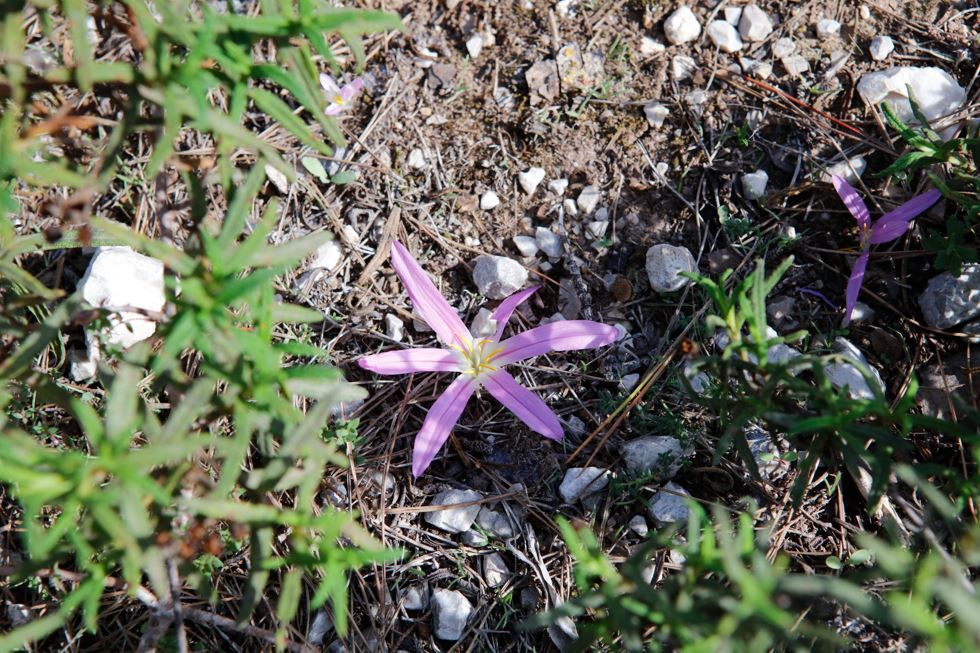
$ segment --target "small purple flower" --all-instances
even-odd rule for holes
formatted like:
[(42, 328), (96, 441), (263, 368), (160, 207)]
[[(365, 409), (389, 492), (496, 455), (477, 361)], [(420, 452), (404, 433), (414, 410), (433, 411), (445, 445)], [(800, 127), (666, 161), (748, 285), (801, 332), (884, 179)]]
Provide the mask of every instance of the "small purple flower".
[(335, 116), (347, 109), (353, 99), (361, 90), (363, 86), (363, 81), (360, 77), (356, 78), (341, 88), (332, 76), (325, 74), (320, 74), (320, 82), (327, 95), (328, 105), (325, 110), (325, 114), (329, 116)]
[(614, 342), (619, 334), (614, 327), (592, 321), (578, 320), (560, 321), (537, 327), (500, 341), (507, 322), (517, 307), (539, 288), (534, 286), (505, 298), (490, 316), (496, 331), (489, 337), (474, 337), (404, 246), (395, 240), (392, 246), (392, 265), (404, 285), (417, 312), (434, 331), (446, 348), (421, 348), (392, 351), (367, 356), (357, 361), (361, 367), (379, 374), (389, 375), (419, 372), (456, 372), (457, 376), (430, 409), (415, 440), (412, 469), (416, 479), (424, 472), (447, 439), (473, 393), (481, 386), (533, 430), (549, 439), (562, 440), (563, 431), (558, 418), (539, 397), (518, 383), (502, 366), (554, 351), (592, 349)]
[(930, 207), (941, 198), (941, 193), (934, 189), (914, 197), (899, 207), (885, 214), (872, 224), (868, 208), (855, 190), (842, 178), (836, 175), (831, 179), (835, 188), (845, 205), (858, 223), (861, 252), (853, 267), (846, 289), (844, 325), (848, 324), (859, 294), (869, 259), (871, 245), (881, 244), (895, 240), (905, 233), (909, 222)]

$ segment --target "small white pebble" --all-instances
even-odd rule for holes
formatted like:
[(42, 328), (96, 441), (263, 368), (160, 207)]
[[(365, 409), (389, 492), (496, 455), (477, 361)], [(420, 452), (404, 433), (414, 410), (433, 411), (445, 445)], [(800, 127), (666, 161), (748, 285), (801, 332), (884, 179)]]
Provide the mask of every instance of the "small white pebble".
[(570, 198), (563, 200), (563, 209), (566, 215), (571, 216), (578, 216), (578, 209), (575, 201)]
[(754, 172), (743, 175), (741, 181), (744, 194), (750, 199), (757, 199), (765, 195), (768, 179), (768, 175), (765, 171), (760, 169)]
[(568, 180), (564, 178), (559, 179), (551, 180), (548, 184), (549, 189), (553, 191), (555, 194), (560, 196), (564, 194), (569, 184)]
[(872, 18), (870, 10), (868, 6), (863, 3), (859, 8), (859, 14), (862, 20), (869, 20)]
[(426, 168), (427, 162), (424, 152), (421, 149), (415, 148), (408, 153), (407, 164), (409, 168), (420, 170)]
[(561, 257), (563, 253), (563, 249), (560, 237), (550, 230), (543, 227), (538, 227), (535, 232), (535, 238), (538, 246), (548, 257), (555, 258)]
[(888, 58), (894, 50), (894, 41), (888, 35), (881, 35), (873, 38), (869, 48), (871, 57), (876, 61), (882, 61)]
[(810, 66), (808, 61), (800, 55), (791, 55), (781, 59), (782, 64), (783, 66), (791, 77), (798, 77), (810, 70)]
[(658, 128), (662, 127), (666, 118), (669, 114), (669, 109), (661, 103), (653, 101), (645, 105), (643, 110), (647, 120), (651, 127)]
[(501, 204), (500, 200), (497, 194), (493, 191), (488, 191), (482, 195), (480, 199), (480, 208), (484, 210), (492, 210)]
[(671, 74), (674, 81), (679, 82), (689, 79), (698, 68), (696, 61), (691, 57), (684, 55), (676, 55), (671, 62)]
[(471, 58), (476, 59), (480, 54), (484, 45), (484, 38), (480, 35), (476, 34), (466, 41), (465, 46)]
[(728, 6), (724, 8), (724, 14), (725, 20), (734, 26), (737, 26), (741, 17), (742, 11), (741, 7)]
[(794, 53), (797, 47), (795, 41), (790, 38), (784, 37), (776, 40), (772, 47), (772, 52), (773, 56), (780, 59), (788, 56)]
[(649, 57), (664, 52), (666, 48), (664, 44), (648, 36), (645, 36), (641, 39), (640, 50), (641, 55)]
[(399, 342), (404, 338), (404, 322), (399, 318), (393, 314), (385, 314), (385, 328), (387, 337)]
[(608, 228), (609, 222), (605, 220), (598, 220), (588, 223), (587, 228), (588, 234), (594, 239), (602, 239), (605, 235), (606, 231)]
[(518, 181), (523, 190), (529, 195), (533, 195), (536, 189), (545, 176), (545, 170), (539, 167), (532, 167), (525, 171), (518, 174)]
[(827, 18), (821, 18), (817, 23), (816, 30), (818, 38), (823, 39), (828, 39), (836, 36), (840, 34), (841, 25), (838, 21)]
[(715, 20), (708, 25), (706, 32), (711, 41), (723, 52), (730, 53), (743, 49), (743, 43), (736, 28), (729, 21), (719, 20)]
[(668, 41), (674, 45), (692, 41), (700, 35), (701, 31), (701, 26), (698, 19), (689, 7), (685, 5), (681, 5), (678, 9), (671, 13), (665, 21), (663, 27), (665, 35)]
[(754, 3), (744, 8), (741, 14), (739, 24), (739, 31), (742, 39), (755, 42), (763, 40), (773, 31), (773, 25), (771, 20), (767, 14)]
[(532, 257), (536, 255), (539, 249), (536, 238), (520, 235), (514, 237), (513, 242), (523, 257)]
[(591, 214), (595, 209), (600, 199), (600, 192), (595, 186), (589, 185), (583, 188), (576, 201), (579, 210), (586, 215)]

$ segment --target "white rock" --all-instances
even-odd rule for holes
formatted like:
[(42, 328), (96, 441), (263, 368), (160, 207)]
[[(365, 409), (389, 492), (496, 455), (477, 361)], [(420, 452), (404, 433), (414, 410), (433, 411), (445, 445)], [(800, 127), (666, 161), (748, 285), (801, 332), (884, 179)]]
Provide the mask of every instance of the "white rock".
[(857, 301), (853, 307), (850, 320), (851, 324), (856, 324), (869, 322), (875, 316), (875, 311), (870, 306), (863, 302)]
[(609, 221), (605, 220), (590, 221), (586, 226), (587, 235), (591, 238), (597, 240), (601, 239), (604, 237), (609, 225)]
[(484, 40), (482, 36), (477, 34), (468, 39), (465, 44), (467, 51), (472, 59), (478, 58), (484, 46)]
[(537, 240), (533, 237), (520, 235), (514, 237), (513, 242), (523, 257), (532, 257), (536, 255), (538, 251), (538, 247)]
[[(460, 533), (468, 530), (476, 518), (481, 507), (477, 502), (469, 506), (440, 508), (440, 509), (424, 513), (425, 521), (437, 528), (452, 533)], [(481, 500), (483, 496), (478, 492), (471, 490), (464, 490), (450, 489), (437, 494), (432, 500), (432, 506), (446, 506), (454, 504), (467, 503)]]
[(711, 383), (711, 378), (705, 371), (697, 371), (692, 361), (688, 360), (683, 364), (681, 372), (684, 377), (690, 385), (692, 390), (699, 396), (705, 394), (710, 387)]
[(741, 179), (742, 189), (745, 196), (749, 199), (754, 200), (760, 198), (765, 195), (766, 189), (768, 182), (768, 174), (763, 170), (759, 169), (754, 172), (743, 175)]
[(319, 609), (316, 613), (312, 623), (309, 628), (307, 634), (307, 641), (312, 645), (317, 646), (321, 645), (326, 635), (334, 628), (330, 614), (325, 609)]
[(548, 256), (554, 258), (562, 257), (563, 249), (560, 237), (550, 230), (543, 227), (537, 227), (535, 233), (535, 237), (538, 247)]
[(833, 176), (838, 176), (843, 178), (851, 184), (856, 184), (858, 180), (863, 174), (867, 167), (867, 163), (864, 157), (860, 156), (856, 156), (844, 161), (841, 161), (827, 167), (821, 179), (827, 183), (831, 183)]
[(769, 79), (772, 75), (773, 71), (772, 65), (768, 62), (746, 58), (742, 58), (741, 61), (743, 67), (747, 73), (763, 80)]
[(340, 243), (335, 240), (330, 240), (323, 244), (316, 250), (314, 259), (310, 264), (309, 269), (331, 271), (335, 269), (340, 262), (342, 254), (342, 249)]
[(672, 58), (671, 63), (671, 74), (674, 81), (678, 83), (690, 78), (698, 68), (697, 62), (691, 57), (684, 55), (677, 55)]
[(264, 169), (266, 176), (276, 189), (283, 195), (287, 195), (289, 191), (289, 183), (287, 177), (279, 169), (269, 164), (265, 164)]
[(470, 529), (462, 533), (460, 537), (462, 543), (469, 546), (478, 547), (486, 546), (489, 542), (485, 534), (474, 529)]
[(459, 640), (474, 609), (472, 605), (463, 594), (457, 591), (440, 588), (433, 592), (431, 601), (433, 613), (435, 637), (442, 640), (455, 641)]
[(956, 278), (949, 272), (945, 272), (929, 280), (926, 288), (918, 300), (925, 322), (934, 328), (946, 329), (980, 315), (980, 264), (962, 265), (961, 274)]
[(388, 337), (398, 342), (402, 341), (404, 337), (404, 322), (394, 314), (385, 314), (385, 328), (387, 337)]
[(577, 216), (579, 211), (576, 202), (570, 198), (564, 199), (562, 205), (564, 213), (569, 216)]
[(621, 447), (626, 470), (635, 475), (650, 473), (655, 480), (666, 480), (676, 475), (686, 457), (684, 447), (679, 439), (669, 436), (643, 436), (626, 442)]
[(493, 190), (487, 191), (480, 197), (480, 208), (487, 211), (492, 210), (499, 206), (501, 202), (499, 197)]
[(742, 7), (726, 6), (724, 9), (724, 14), (725, 20), (734, 26), (738, 26), (742, 12)]
[(473, 337), (478, 339), (493, 335), (496, 331), (498, 324), (497, 320), (493, 319), (493, 313), (485, 307), (481, 307), (474, 319), (470, 327), (470, 332)]
[(690, 512), (685, 498), (690, 496), (686, 490), (672, 482), (668, 482), (663, 488), (652, 497), (648, 506), (648, 512), (656, 525), (662, 527), (678, 521), (686, 521)]
[[(154, 335), (156, 323), (153, 319), (148, 319), (141, 311), (159, 313), (163, 310), (165, 302), (164, 285), (164, 266), (161, 261), (139, 254), (129, 247), (112, 246), (98, 248), (78, 286), (85, 301), (95, 308), (132, 309), (136, 310), (115, 310), (107, 316), (109, 327), (102, 333), (106, 341), (122, 348), (127, 348)], [(90, 338), (90, 349), (94, 338)]]
[(477, 515), (476, 522), (482, 529), (499, 538), (504, 539), (510, 538), (514, 536), (513, 526), (507, 516), (503, 513), (483, 507)]
[(659, 128), (662, 127), (666, 118), (669, 114), (669, 109), (660, 102), (652, 101), (644, 106), (643, 110), (647, 120), (650, 125), (655, 128)]
[(736, 28), (729, 22), (725, 20), (715, 20), (709, 24), (706, 30), (708, 36), (711, 40), (721, 51), (730, 53), (743, 49), (743, 43)]
[[(826, 375), (833, 386), (837, 388), (846, 388), (852, 399), (873, 399), (875, 394), (865, 378), (856, 366), (846, 362), (829, 364), (825, 368)], [(833, 350), (837, 353), (860, 364), (869, 371), (873, 381), (881, 393), (885, 392), (885, 385), (876, 369), (870, 366), (862, 352), (846, 339), (838, 337), (834, 340)]]
[(569, 468), (566, 472), (559, 488), (559, 493), (565, 503), (571, 504), (584, 497), (602, 490), (609, 482), (608, 472), (599, 467), (587, 467), (583, 468)]
[(632, 518), (628, 524), (628, 528), (641, 537), (646, 537), (649, 531), (647, 522), (642, 515), (637, 515)]
[(429, 601), (428, 590), (425, 585), (411, 585), (400, 594), (401, 605), (408, 610), (419, 611), (424, 610), (428, 607)]
[(101, 359), (101, 350), (97, 339), (91, 337), (87, 334), (86, 339), (88, 347), (84, 352), (80, 351), (72, 350), (69, 355), (70, 370), (69, 373), (73, 380), (80, 383), (86, 381), (95, 377), (98, 369), (98, 363)]
[(794, 40), (788, 37), (784, 37), (776, 40), (772, 47), (772, 55), (776, 58), (780, 59), (793, 54), (796, 50), (796, 44)]
[(839, 35), (841, 28), (841, 24), (835, 20), (827, 18), (822, 18), (818, 20), (816, 27), (816, 31), (818, 38), (825, 40)]
[(671, 43), (676, 45), (694, 40), (701, 34), (701, 26), (698, 19), (688, 6), (682, 5), (672, 13), (668, 17), (665, 21), (663, 27), (667, 40)]
[(427, 165), (427, 161), (424, 151), (418, 148), (415, 148), (410, 151), (406, 161), (409, 168), (420, 170), (424, 169)]
[(892, 38), (886, 35), (880, 35), (874, 37), (870, 43), (869, 50), (872, 59), (876, 61), (882, 61), (888, 58), (894, 50), (894, 42)]
[(563, 18), (567, 18), (575, 15), (578, 3), (578, 0), (559, 0), (556, 4), (556, 10), (559, 16)]
[(491, 299), (502, 299), (522, 288), (528, 279), (528, 271), (517, 262), (507, 257), (493, 256), (481, 256), (476, 259), (473, 272), (473, 279), (481, 294)]
[(760, 41), (766, 38), (773, 30), (773, 25), (771, 20), (767, 14), (756, 5), (752, 4), (745, 7), (742, 12), (739, 23), (739, 31), (742, 39), (749, 41)]
[(664, 52), (666, 48), (664, 44), (648, 36), (644, 36), (641, 40), (640, 47), (640, 51), (641, 55), (648, 57)]
[(527, 171), (521, 172), (518, 176), (518, 181), (523, 190), (529, 195), (532, 195), (545, 176), (545, 170), (538, 167), (530, 167)]
[(562, 196), (567, 188), (569, 183), (567, 179), (562, 178), (549, 181), (548, 186), (549, 189), (559, 196)]
[(591, 214), (595, 209), (601, 197), (600, 191), (595, 186), (587, 185), (581, 191), (576, 201), (578, 209), (585, 215)]
[(494, 552), (482, 557), (484, 579), (489, 587), (497, 587), (504, 584), (510, 575), (510, 572), (501, 554)]
[(646, 254), (645, 267), (650, 284), (654, 291), (661, 293), (676, 292), (690, 283), (690, 279), (679, 275), (683, 272), (697, 272), (697, 266), (693, 256), (686, 247), (666, 244), (660, 244), (649, 247)]
[[(892, 111), (906, 124), (914, 123), (914, 116), (908, 98), (908, 87), (911, 87), (912, 95), (926, 119), (933, 122), (962, 108), (966, 100), (966, 92), (947, 71), (934, 67), (895, 67), (882, 71), (865, 74), (858, 83), (857, 89), (862, 98), (867, 104), (876, 106), (883, 102), (887, 103)], [(959, 125), (952, 125), (939, 133), (943, 138), (948, 139), (954, 135)]]
[(810, 70), (809, 62), (802, 55), (790, 55), (781, 59), (781, 62), (784, 68), (791, 77), (798, 77)]

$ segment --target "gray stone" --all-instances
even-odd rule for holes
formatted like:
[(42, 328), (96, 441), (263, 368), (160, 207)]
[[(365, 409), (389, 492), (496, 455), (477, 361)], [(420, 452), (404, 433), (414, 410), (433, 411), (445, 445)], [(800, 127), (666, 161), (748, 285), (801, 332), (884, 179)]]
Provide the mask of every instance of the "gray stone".
[(429, 594), (428, 587), (422, 583), (416, 585), (412, 585), (402, 591), (400, 597), (402, 606), (408, 610), (419, 611), (427, 609), (429, 602)]
[(513, 242), (523, 257), (531, 257), (536, 255), (539, 249), (537, 241), (534, 237), (520, 235), (514, 237)]
[(481, 294), (491, 299), (503, 299), (521, 289), (528, 280), (528, 273), (526, 269), (514, 260), (505, 257), (484, 255), (477, 258), (474, 265), (473, 276), (474, 281)]
[(410, 151), (406, 160), (406, 163), (409, 168), (420, 170), (424, 169), (428, 164), (424, 151), (418, 148), (415, 148)]
[(546, 255), (553, 258), (562, 257), (563, 249), (560, 237), (549, 229), (542, 227), (537, 227), (535, 233), (535, 237), (537, 245)]
[(751, 173), (744, 174), (741, 179), (742, 188), (743, 192), (748, 199), (753, 200), (757, 199), (765, 195), (766, 189), (768, 182), (768, 174), (763, 170), (759, 169)]
[(751, 453), (762, 478), (772, 480), (785, 475), (789, 468), (789, 463), (780, 457), (780, 450), (775, 444), (769, 432), (757, 426), (749, 426), (744, 433)]
[(481, 547), (486, 546), (489, 542), (487, 536), (483, 533), (474, 529), (470, 529), (461, 534), (460, 539), (463, 544), (474, 547)]
[(690, 512), (685, 499), (690, 496), (688, 492), (673, 482), (668, 482), (663, 488), (652, 497), (648, 506), (648, 511), (652, 519), (657, 526), (662, 527), (678, 521), (686, 521)]
[(850, 183), (856, 185), (857, 181), (863, 174), (867, 167), (867, 162), (865, 158), (861, 156), (857, 156), (835, 163), (827, 167), (825, 172), (820, 179), (827, 183), (832, 183), (832, 176), (838, 176), (843, 178)]
[(568, 468), (559, 489), (559, 493), (563, 501), (570, 504), (586, 496), (602, 490), (609, 483), (609, 475), (606, 470), (596, 467), (588, 467), (584, 468)]
[(549, 181), (548, 188), (558, 196), (562, 196), (567, 188), (569, 183), (566, 178), (561, 178)]
[(787, 73), (792, 77), (798, 77), (810, 70), (810, 66), (808, 60), (802, 56), (796, 54), (781, 58), (781, 62)]
[(671, 436), (644, 436), (628, 441), (621, 446), (626, 468), (631, 474), (652, 474), (656, 480), (665, 480), (673, 477), (679, 470), (686, 457), (684, 447), (680, 440)]
[(649, 531), (648, 524), (642, 515), (637, 515), (632, 518), (628, 524), (628, 528), (639, 536), (645, 538)]
[(837, 36), (840, 34), (841, 24), (835, 20), (827, 18), (820, 18), (816, 25), (816, 30), (818, 38), (822, 40), (827, 40)]
[(780, 59), (792, 55), (796, 50), (796, 44), (794, 40), (788, 37), (784, 37), (776, 40), (772, 47), (772, 55), (776, 58)]
[(385, 323), (386, 335), (393, 340), (400, 342), (404, 336), (404, 322), (399, 318), (393, 314), (385, 314)]
[[(478, 503), (463, 507), (448, 507), (424, 513), (424, 520), (439, 529), (452, 533), (460, 533), (468, 530), (476, 518), (481, 508)], [(436, 495), (432, 501), (432, 506), (440, 506), (472, 502), (481, 500), (483, 496), (478, 492), (471, 490), (464, 490), (450, 489)]]
[(701, 31), (701, 26), (699, 21), (690, 8), (686, 5), (682, 5), (677, 9), (671, 13), (665, 21), (663, 27), (666, 38), (670, 43), (675, 45), (692, 41), (700, 35)]
[(796, 300), (788, 295), (783, 297), (773, 298), (766, 307), (766, 312), (770, 321), (777, 326), (792, 320), (792, 315)]
[(472, 59), (476, 59), (482, 51), (484, 40), (481, 35), (477, 34), (468, 39), (465, 44), (467, 51)]
[(924, 292), (919, 296), (918, 301), (926, 323), (937, 329), (946, 329), (980, 315), (980, 263), (962, 266), (962, 273), (956, 278), (948, 271), (930, 279)]
[[(832, 385), (837, 388), (846, 388), (853, 399), (873, 399), (875, 394), (860, 370), (854, 365), (846, 362), (827, 364), (825, 371)], [(847, 340), (839, 337), (833, 342), (833, 350), (837, 353), (862, 365), (870, 374), (875, 384), (883, 395), (886, 387), (878, 371), (869, 365), (863, 353), (855, 346)]]
[(767, 14), (756, 5), (752, 4), (744, 7), (740, 17), (739, 26), (739, 31), (742, 39), (749, 41), (760, 41), (766, 38), (773, 30), (773, 25), (771, 20)]
[(678, 83), (687, 79), (691, 78), (698, 68), (697, 62), (691, 57), (684, 55), (675, 55), (671, 61), (671, 74), (674, 81)]
[(459, 640), (465, 629), (467, 621), (474, 611), (473, 607), (463, 594), (457, 591), (439, 588), (433, 592), (431, 603), (433, 611), (434, 627), (434, 634), (439, 639), (453, 641)]
[(659, 244), (651, 247), (647, 250), (645, 267), (651, 287), (658, 293), (676, 292), (690, 283), (690, 279), (679, 275), (683, 272), (696, 272), (697, 268), (693, 255), (686, 247), (663, 244)]
[(504, 584), (510, 575), (510, 572), (503, 557), (500, 553), (494, 552), (482, 557), (483, 576), (487, 584), (491, 587), (497, 587)]
[(479, 511), (476, 521), (478, 525), (489, 533), (502, 539), (513, 537), (514, 533), (512, 525), (507, 516), (503, 513), (484, 507)]
[(666, 106), (659, 102), (654, 101), (644, 105), (644, 113), (647, 120), (651, 127), (658, 128), (662, 127), (666, 118), (669, 114), (669, 110)]

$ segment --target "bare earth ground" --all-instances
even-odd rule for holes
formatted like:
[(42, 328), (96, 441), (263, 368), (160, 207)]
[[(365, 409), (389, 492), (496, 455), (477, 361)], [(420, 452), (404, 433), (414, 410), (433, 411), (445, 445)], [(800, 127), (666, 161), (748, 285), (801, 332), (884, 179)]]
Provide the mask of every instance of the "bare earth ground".
[[(352, 466), (328, 479), (322, 498), (359, 510), (366, 526), (387, 545), (408, 551), (402, 563), (364, 571), (351, 579), (353, 636), (341, 646), (354, 651), (552, 651), (561, 634), (514, 632), (517, 622), (570, 596), (572, 561), (553, 524), (556, 513), (589, 521), (612, 559), (623, 559), (642, 539), (626, 526), (659, 486), (615, 481), (592, 506), (563, 505), (556, 489), (566, 467), (591, 464), (623, 474), (619, 444), (640, 435), (671, 434), (692, 443), (696, 453), (674, 478), (699, 501), (733, 506), (743, 496), (755, 496), (772, 535), (771, 554), (786, 552), (800, 570), (820, 569), (828, 555), (843, 556), (851, 547), (848, 531), (877, 528), (854, 481), (818, 471), (800, 510), (791, 509), (787, 492), (796, 470), (767, 483), (754, 482), (736, 455), (712, 462), (719, 424), (688, 401), (677, 379), (684, 357), (681, 342), (710, 349), (710, 337), (691, 321), (705, 307), (692, 290), (665, 297), (651, 291), (644, 269), (644, 252), (655, 243), (686, 245), (704, 274), (794, 255), (797, 263), (773, 294), (796, 299), (792, 320), (778, 329), (804, 328), (830, 342), (841, 314), (800, 289), (816, 290), (842, 306), (854, 225), (829, 185), (820, 181), (821, 169), (844, 154), (867, 156), (870, 173), (884, 169), (897, 154), (888, 134), (855, 94), (860, 74), (892, 65), (934, 65), (949, 71), (969, 92), (968, 106), (976, 107), (977, 17), (948, 2), (873, 2), (864, 18), (855, 2), (759, 3), (778, 24), (766, 41), (747, 45), (749, 56), (773, 63), (774, 75), (763, 84), (728, 69), (738, 58), (718, 52), (706, 37), (655, 55), (640, 53), (643, 35), (663, 42), (662, 21), (675, 4), (622, 0), (571, 3), (575, 12), (563, 17), (552, 2), (433, 1), (364, 3), (402, 14), (407, 30), (368, 41), (367, 91), (343, 123), (350, 145), (341, 165), (359, 171), (359, 181), (343, 187), (327, 186), (306, 175), (288, 190), (279, 239), (330, 228), (346, 252), (338, 272), (298, 290), (290, 279), (282, 287), (333, 318), (315, 338), (331, 350), (349, 378), (366, 384), (372, 396), (345, 416), (360, 419), (356, 442), (347, 447)], [(450, 442), (423, 478), (411, 479), (411, 440), (448, 378), (438, 375), (378, 378), (355, 366), (359, 356), (400, 346), (385, 336), (384, 316), (392, 313), (405, 321), (407, 343), (431, 342), (433, 333), (413, 323), (410, 303), (387, 260), (393, 238), (410, 248), (467, 323), (484, 303), (472, 280), (472, 262), (480, 253), (520, 257), (511, 238), (547, 226), (565, 239), (567, 255), (562, 260), (521, 259), (543, 287), (520, 317), (525, 328), (555, 313), (621, 324), (631, 336), (604, 351), (546, 356), (514, 371), (567, 422), (563, 445), (538, 437), (487, 396), (470, 402)], [(878, 315), (849, 334), (895, 391), (931, 365), (955, 362), (967, 377), (979, 363), (965, 339), (938, 335), (918, 323), (914, 299), (932, 273), (930, 254), (915, 249), (889, 259), (873, 257), (863, 297)], [(435, 493), (448, 488), (475, 488), (511, 519), (515, 537), (475, 547), (430, 526), (423, 518)], [(524, 72), (568, 43), (603, 57), (595, 94), (588, 95), (561, 84), (552, 98), (529, 89)], [(402, 592), (410, 586), (457, 588), (477, 607), (463, 638), (455, 644), (435, 640), (429, 610), (407, 611)], [(143, 179), (102, 199), (97, 211), (152, 230), (153, 188)], [(596, 217), (567, 215), (560, 207), (588, 184), (599, 188), (610, 226), (603, 241), (590, 237), (585, 226)], [(85, 650), (132, 649), (140, 634), (126, 616), (133, 607), (119, 594), (119, 630), (88, 638)], [(864, 642), (865, 650), (891, 650), (902, 645), (844, 614), (826, 614), (827, 622)], [(793, 80), (770, 53), (773, 41), (790, 35), (811, 63), (811, 73)], [(626, 421), (610, 425), (604, 418), (629, 395), (619, 380), (631, 372), (653, 380)], [(312, 155), (279, 129), (250, 124), (301, 170), (300, 157)], [(760, 203), (744, 198), (739, 177), (760, 167), (769, 172), (769, 195)], [(511, 573), (503, 585), (488, 587), (481, 562), (489, 551), (501, 552)], [(232, 639), (192, 623), (197, 638), (215, 641), (219, 650), (256, 650), (256, 640)], [(867, 54), (868, 41), (876, 34), (891, 34), (899, 47), (887, 63), (873, 62)], [(677, 84), (670, 76), (670, 59), (686, 53), (700, 65), (691, 79)], [(545, 169), (546, 179), (530, 197), (517, 183), (517, 174), (533, 165)], [(663, 127), (651, 128), (641, 108), (656, 99), (671, 109)], [(813, 25), (824, 14), (842, 23), (841, 37), (819, 41)], [(186, 158), (207, 157), (209, 144), (187, 141), (179, 148)], [(235, 560), (228, 560), (221, 595), (235, 597)], [(693, 7), (703, 25), (724, 10), (705, 1)], [(479, 196), (495, 190), (502, 204), (491, 212), (479, 209)], [(476, 32), (488, 41), (474, 60), (464, 43)], [(302, 642), (317, 615), (296, 621), (295, 639)], [(832, 54), (842, 49), (851, 56), (827, 76)], [(80, 276), (87, 259), (71, 260), (63, 274)], [(426, 159), (422, 168), (408, 166), (409, 153), (418, 148)], [(548, 180), (568, 179), (564, 197), (548, 189)], [(879, 179), (864, 177), (877, 198), (888, 196)], [(270, 182), (264, 192), (281, 194)]]

